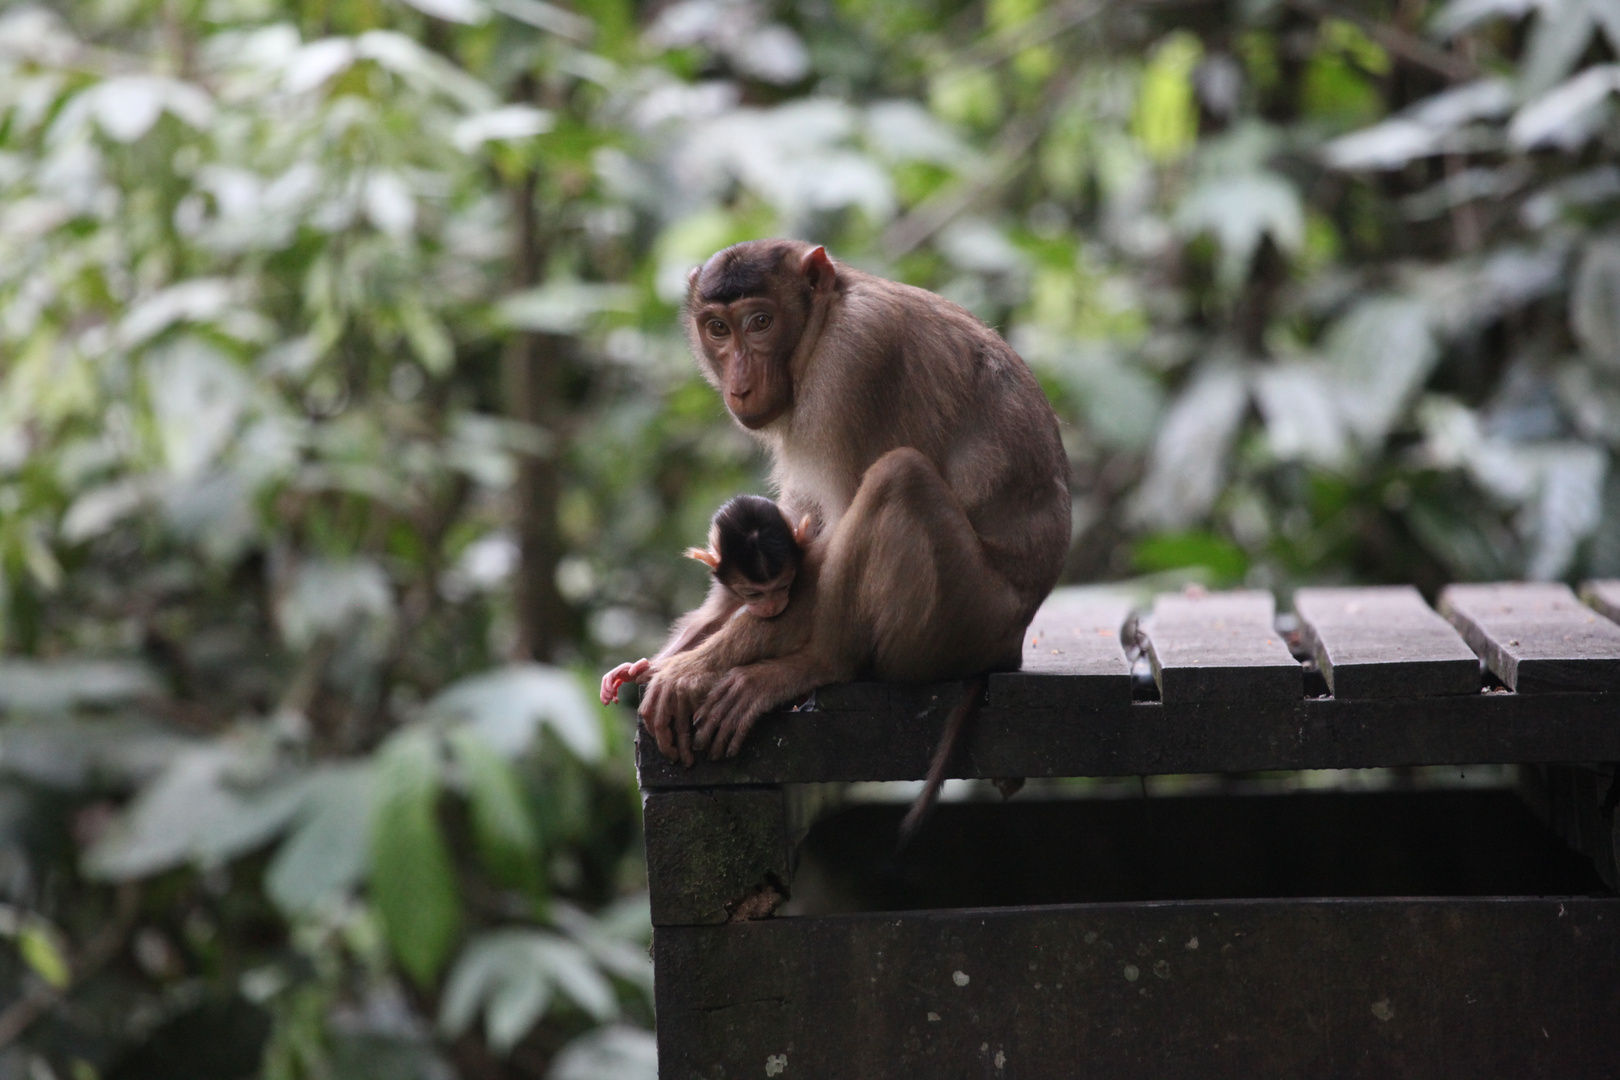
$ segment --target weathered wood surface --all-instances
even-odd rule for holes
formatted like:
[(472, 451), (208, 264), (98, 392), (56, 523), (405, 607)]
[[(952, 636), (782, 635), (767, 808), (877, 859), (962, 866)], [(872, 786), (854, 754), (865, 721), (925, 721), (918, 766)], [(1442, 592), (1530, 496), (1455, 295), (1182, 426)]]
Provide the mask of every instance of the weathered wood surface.
[(1620, 899), (1507, 898), (1188, 902), (944, 911), (785, 919), (728, 926), (660, 928), (654, 936), (660, 1075), (668, 1080), (777, 1076), (878, 1080), (1023, 1078), (1390, 1077), (1620, 1077), (1615, 1037), (1620, 1021)]
[(1620, 690), (1620, 627), (1579, 602), (1566, 585), (1551, 583), (1509, 583), (1489, 585), (1452, 585), (1441, 593), (1440, 608), (1502, 682), (1522, 694), (1561, 690)]
[(1610, 620), (1620, 622), (1620, 580), (1609, 579), (1585, 582), (1581, 588), (1581, 599), (1591, 607)]
[(1342, 698), (1401, 698), (1478, 693), (1481, 686), (1479, 660), (1451, 624), (1431, 609), (1410, 585), (1374, 588), (1309, 588), (1296, 591), (1294, 605), (1303, 637), (1334, 696)]
[[(949, 774), (957, 777), (1120, 776), (1172, 773), (1522, 762), (1620, 761), (1620, 693), (1517, 694), (1502, 691), (1408, 700), (1301, 699), (1292, 701), (1215, 701), (1178, 704), (1139, 702), (1116, 706), (984, 708), (972, 719)], [(662, 758), (645, 732), (638, 733), (637, 754), (643, 788), (922, 778), (941, 731), (947, 706), (920, 713), (913, 710), (779, 713), (761, 718), (737, 759), (685, 769)]]
[(1144, 620), (1148, 653), (1163, 703), (1222, 700), (1290, 700), (1302, 696), (1303, 672), (1274, 626), (1274, 600), (1269, 593), (1253, 591), (1211, 594), (1203, 596), (1175, 594), (1157, 596), (1150, 619)]
[(1021, 670), (1016, 673), (999, 673), (990, 675), (987, 702), (999, 706), (1049, 706), (1080, 702), (1123, 704), (1131, 700), (1131, 666), (1119, 636), (1132, 611), (1132, 603), (1128, 598), (1061, 591), (1050, 597), (1037, 613), (1025, 635)]
[(1611, 890), (1620, 891), (1620, 830), (1617, 826), (1616, 802), (1620, 801), (1615, 766), (1611, 764), (1523, 766), (1520, 771), (1520, 794), (1547, 826), (1560, 836), (1570, 848), (1586, 856), (1597, 873)]
[(792, 847), (797, 838), (791, 835), (787, 801), (780, 787), (693, 791), (648, 792), (642, 800), (652, 920), (655, 925), (724, 924), (732, 910), (768, 886), (784, 891), (792, 876)]

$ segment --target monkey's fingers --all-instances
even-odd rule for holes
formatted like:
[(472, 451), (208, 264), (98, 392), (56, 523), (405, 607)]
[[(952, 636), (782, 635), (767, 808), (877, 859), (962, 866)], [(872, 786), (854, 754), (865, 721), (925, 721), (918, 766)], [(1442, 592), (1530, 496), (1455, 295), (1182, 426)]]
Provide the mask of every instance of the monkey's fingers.
[[(622, 663), (601, 677), (600, 699), (603, 704), (610, 704), (617, 701), (619, 688), (632, 677), (633, 665), (628, 663)], [(637, 662), (645, 664), (645, 660)]]
[(734, 751), (729, 752), (733, 735), (746, 713), (746, 681), (733, 672), (721, 680), (703, 703), (699, 748), (707, 750), (711, 760), (719, 760), (724, 756), (734, 756)]
[(691, 742), (693, 747), (699, 752), (708, 751), (715, 728), (712, 707), (706, 701), (699, 713), (693, 716), (694, 732)]
[(673, 733), (671, 729), (670, 716), (663, 706), (667, 693), (667, 688), (662, 681), (654, 681), (649, 688), (641, 706), (641, 715), (646, 726), (653, 736), (662, 755), (672, 761), (678, 759)]
[(725, 757), (730, 758), (737, 757), (752, 728), (762, 714), (754, 710), (740, 714), (741, 718), (735, 725), (726, 749)]
[(650, 678), (651, 664), (650, 660), (645, 657), (629, 665), (628, 679), (643, 683), (647, 682)]
[(675, 734), (681, 762), (685, 767), (690, 768), (696, 764), (692, 746), (692, 721), (689, 717), (682, 721), (677, 721), (675, 725)]

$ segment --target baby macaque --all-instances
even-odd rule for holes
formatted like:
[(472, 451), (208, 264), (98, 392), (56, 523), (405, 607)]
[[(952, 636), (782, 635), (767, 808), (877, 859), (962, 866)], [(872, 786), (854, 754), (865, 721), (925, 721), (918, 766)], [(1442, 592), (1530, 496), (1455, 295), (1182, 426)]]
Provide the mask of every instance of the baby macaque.
[[(653, 660), (683, 652), (700, 644), (740, 609), (764, 620), (776, 617), (786, 609), (793, 584), (804, 562), (811, 520), (807, 515), (796, 527), (790, 525), (775, 502), (759, 496), (744, 495), (732, 498), (713, 516), (707, 548), (689, 548), (685, 554), (709, 567), (713, 580), (709, 597), (702, 606), (676, 623), (668, 642)], [(652, 661), (646, 658), (618, 665), (602, 678), (601, 699), (604, 704), (616, 701), (620, 687), (628, 681), (646, 682)]]

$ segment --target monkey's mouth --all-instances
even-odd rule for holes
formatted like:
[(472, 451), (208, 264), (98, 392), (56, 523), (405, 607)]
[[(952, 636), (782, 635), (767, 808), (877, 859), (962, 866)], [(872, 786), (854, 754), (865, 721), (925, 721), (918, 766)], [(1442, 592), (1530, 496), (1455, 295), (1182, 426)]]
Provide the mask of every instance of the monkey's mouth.
[(772, 407), (755, 411), (744, 410), (728, 403), (728, 407), (736, 420), (750, 430), (757, 430), (767, 426), (781, 416), (785, 412), (785, 407)]
[(773, 618), (778, 616), (784, 611), (788, 604), (788, 597), (785, 592), (759, 601), (749, 602), (746, 606), (749, 613), (758, 618)]

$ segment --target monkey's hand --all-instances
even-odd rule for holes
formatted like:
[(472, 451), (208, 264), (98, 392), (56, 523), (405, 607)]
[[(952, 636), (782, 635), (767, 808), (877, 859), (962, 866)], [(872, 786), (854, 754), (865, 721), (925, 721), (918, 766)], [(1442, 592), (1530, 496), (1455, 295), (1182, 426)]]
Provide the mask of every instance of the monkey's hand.
[(666, 758), (679, 761), (689, 767), (695, 763), (691, 742), (693, 712), (712, 687), (717, 676), (692, 653), (683, 653), (652, 664), (650, 680), (640, 706), (640, 715)]
[(619, 690), (625, 683), (633, 681), (644, 682), (649, 678), (650, 662), (646, 657), (637, 661), (622, 663), (603, 676), (600, 691), (600, 698), (603, 705), (617, 702)]
[(692, 744), (700, 752), (707, 750), (711, 760), (736, 756), (758, 718), (772, 708), (794, 700), (827, 679), (789, 657), (733, 668), (715, 683), (696, 711)]

